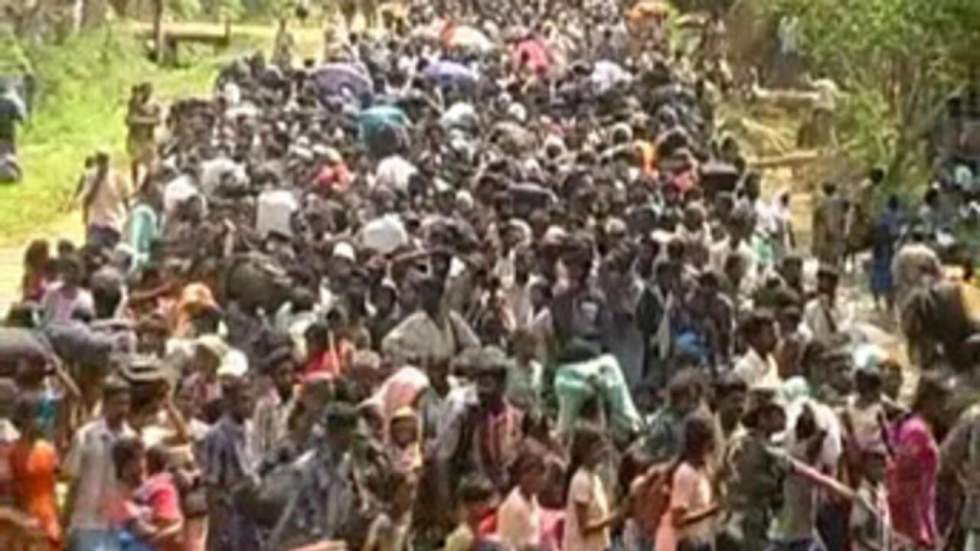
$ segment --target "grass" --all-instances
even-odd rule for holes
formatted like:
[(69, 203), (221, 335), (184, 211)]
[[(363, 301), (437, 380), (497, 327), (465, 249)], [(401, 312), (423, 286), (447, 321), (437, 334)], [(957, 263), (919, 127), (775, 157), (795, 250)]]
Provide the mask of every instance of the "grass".
[[(19, 156), (26, 177), (20, 184), (0, 188), (0, 245), (20, 244), (28, 236), (64, 217), (85, 158), (97, 148), (107, 147), (119, 167), (126, 165), (124, 119), (130, 88), (140, 81), (152, 81), (160, 99), (164, 100), (204, 93), (210, 90), (215, 76), (221, 65), (232, 53), (217, 57), (210, 53), (193, 57), (193, 62), (183, 69), (163, 69), (143, 57), (143, 49), (129, 33), (118, 30), (102, 30), (70, 38), (65, 44), (41, 46), (19, 52), (0, 43), (0, 70), (11, 67), (14, 56), (21, 52), (29, 61), (38, 80), (39, 92), (38, 105), (32, 118), (18, 136)], [(247, 45), (235, 44), (234, 51), (245, 49)]]

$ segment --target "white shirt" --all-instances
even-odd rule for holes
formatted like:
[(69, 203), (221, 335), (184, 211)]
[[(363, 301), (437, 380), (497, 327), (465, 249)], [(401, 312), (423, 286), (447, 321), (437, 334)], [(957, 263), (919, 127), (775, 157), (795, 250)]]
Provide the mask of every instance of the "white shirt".
[(376, 171), (376, 184), (387, 186), (397, 191), (404, 192), (408, 191), (409, 182), (412, 176), (418, 172), (416, 167), (411, 163), (399, 155), (392, 155), (382, 160), (379, 164)]
[(499, 538), (514, 549), (524, 549), (538, 546), (541, 538), (541, 509), (536, 497), (532, 495), (529, 500), (524, 496), (519, 487), (515, 487), (499, 507), (497, 517), (497, 530)]
[(744, 265), (745, 272), (742, 284), (742, 288), (751, 288), (757, 276), (758, 260), (755, 250), (743, 239), (734, 250), (732, 249), (730, 238), (726, 238), (713, 244), (710, 249), (710, 264), (712, 269), (716, 270), (720, 273), (724, 273), (725, 262), (729, 255), (736, 254), (741, 258)]
[(824, 339), (842, 331), (851, 323), (851, 317), (847, 308), (838, 302), (832, 306), (827, 306), (825, 301), (818, 297), (809, 301), (804, 308), (802, 320), (804, 325), (808, 328), (815, 339)]
[(386, 214), (367, 222), (362, 228), (359, 235), (359, 240), (363, 246), (383, 254), (390, 254), (400, 247), (408, 243), (410, 237), (400, 217), (395, 214)]
[(126, 201), (128, 196), (128, 186), (123, 176), (116, 171), (111, 169), (101, 179), (98, 169), (93, 169), (86, 173), (83, 197), (88, 197), (87, 222), (88, 226), (97, 226), (111, 229), (121, 232), (128, 216)]
[(749, 388), (758, 386), (773, 387), (777, 387), (782, 383), (778, 373), (778, 367), (776, 362), (772, 355), (767, 355), (764, 359), (754, 349), (750, 348), (736, 363), (733, 371), (734, 375), (744, 381)]
[(70, 523), (70, 530), (105, 530), (109, 528), (108, 520), (105, 516), (106, 502), (114, 493), (117, 480), (112, 455), (112, 447), (119, 438), (136, 436), (125, 423), (118, 432), (111, 431), (102, 417), (83, 426), (74, 436), (71, 448), (65, 460), (64, 471), (71, 478), (76, 488), (74, 506)]
[(237, 183), (244, 183), (248, 181), (244, 166), (241, 165), (226, 157), (225, 156), (201, 162), (201, 188), (205, 195), (209, 195), (217, 188), (221, 181), (225, 176), (229, 176)]

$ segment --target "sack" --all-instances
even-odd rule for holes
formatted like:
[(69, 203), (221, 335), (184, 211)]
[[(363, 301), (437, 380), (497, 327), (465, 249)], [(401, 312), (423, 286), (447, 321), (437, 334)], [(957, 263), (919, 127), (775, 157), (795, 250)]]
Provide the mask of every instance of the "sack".
[(0, 377), (15, 377), (19, 362), (23, 361), (47, 364), (54, 360), (55, 355), (49, 343), (41, 334), (28, 329), (16, 328), (0, 328)]
[(663, 516), (669, 508), (670, 503), (673, 477), (679, 464), (678, 460), (673, 460), (657, 464), (649, 468), (644, 475), (634, 481), (630, 488), (630, 497), (632, 505), (632, 515), (643, 534), (648, 538), (655, 539)]
[(110, 356), (113, 351), (114, 338), (110, 335), (103, 334), (92, 330), (88, 325), (77, 321), (51, 324), (43, 328), (42, 333), (51, 344), (58, 357), (83, 367), (101, 367), (109, 365)]

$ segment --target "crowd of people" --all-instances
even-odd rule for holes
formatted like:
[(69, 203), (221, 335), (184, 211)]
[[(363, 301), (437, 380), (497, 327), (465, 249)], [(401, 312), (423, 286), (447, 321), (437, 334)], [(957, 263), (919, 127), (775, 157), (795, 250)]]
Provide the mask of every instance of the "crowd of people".
[[(830, 184), (815, 210), (813, 255), (796, 238), (787, 193), (768, 200), (736, 141), (715, 131), (713, 112), (723, 87), (701, 49), (671, 53), (669, 41), (631, 44), (621, 7), (611, 2), (563, 6), (526, 7), (526, 28), (500, 24), (485, 12), (478, 26), (436, 19), (424, 10), (382, 32), (352, 32), (328, 45), (323, 61), (295, 63), (284, 23), (271, 64), (258, 54), (222, 69), (212, 95), (160, 106), (149, 83), (135, 86), (126, 119), (130, 165), (122, 171), (107, 150), (90, 157), (75, 192), (87, 230), (85, 243), (35, 241), (26, 249), (22, 300), (12, 308), (0, 340), (0, 549), (41, 551), (364, 550), (765, 551), (774, 550), (881, 551), (980, 549), (977, 475), (980, 412), (954, 413), (948, 380), (927, 369), (911, 393), (901, 391), (909, 370), (856, 324), (840, 294), (847, 227), (868, 223), (875, 238), (871, 288), (891, 307), (929, 279), (942, 277), (938, 254), (916, 238), (904, 245), (895, 199), (882, 216), (849, 205)], [(839, 182), (872, 197), (883, 174), (873, 170), (865, 182)]]

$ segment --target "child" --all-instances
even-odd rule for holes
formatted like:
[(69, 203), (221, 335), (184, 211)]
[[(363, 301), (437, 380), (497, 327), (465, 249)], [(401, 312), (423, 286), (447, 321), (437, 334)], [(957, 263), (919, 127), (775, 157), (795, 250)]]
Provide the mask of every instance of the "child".
[(542, 514), (537, 495), (544, 489), (547, 472), (545, 458), (547, 451), (543, 446), (532, 441), (525, 441), (522, 449), (514, 464), (514, 471), (517, 484), (500, 506), (497, 516), (497, 533), (502, 541), (517, 550), (537, 547), (541, 544), (542, 528)]
[(460, 514), (461, 518), (459, 525), (446, 539), (444, 551), (467, 551), (471, 548), (479, 536), (481, 524), (493, 513), (496, 494), (492, 482), (484, 476), (475, 475), (466, 478), (461, 482), (457, 498), (461, 508)]
[[(886, 485), (884, 481), (887, 467), (887, 454), (883, 446), (866, 448), (861, 454), (863, 467), (861, 480), (857, 492), (859, 503), (852, 508), (850, 515), (850, 531), (853, 551), (891, 551), (894, 545), (889, 514)], [(861, 504), (869, 505), (875, 509), (872, 511)]]
[(713, 493), (710, 464), (715, 449), (714, 428), (709, 419), (693, 415), (685, 422), (685, 440), (678, 464), (672, 475), (669, 507), (661, 519), (656, 539), (656, 551), (696, 550), (701, 551), (710, 550), (713, 539), (714, 522), (712, 518), (721, 510)]
[(42, 361), (31, 359), (22, 359), (17, 365), (16, 382), (20, 396), (32, 398), (38, 403), (37, 419), (41, 436), (52, 442), (60, 442), (67, 434), (67, 417), (63, 407), (66, 394), (77, 400), (83, 396), (77, 384), (64, 368), (56, 363), (52, 365), (53, 373), (61, 388), (66, 389), (66, 393), (58, 391), (47, 376), (49, 366)]
[(534, 334), (530, 331), (521, 329), (514, 333), (512, 344), (512, 352), (516, 361), (508, 367), (506, 386), (506, 396), (513, 405), (525, 411), (532, 410), (540, 403), (544, 376), (543, 367), (535, 358), (537, 347), (537, 341)]
[(601, 430), (593, 426), (583, 426), (574, 433), (571, 450), (572, 476), (567, 495), (566, 520), (563, 549), (567, 551), (602, 551), (609, 548), (611, 541), (610, 527), (618, 520), (618, 515), (611, 514), (607, 499), (607, 493), (598, 472), (602, 462), (609, 450)]
[(148, 457), (141, 441), (135, 438), (124, 438), (113, 444), (112, 457), (118, 481), (117, 493), (108, 504), (108, 517), (117, 535), (121, 551), (178, 551), (181, 547), (180, 535), (183, 529), (182, 519), (176, 499), (177, 493), (172, 480), (163, 468), (165, 455), (163, 451), (158, 449), (149, 454), (150, 465), (154, 472), (150, 479), (144, 481), (145, 469)]
[(39, 302), (43, 297), (50, 281), (50, 267), (51, 263), (49, 245), (46, 240), (36, 240), (31, 242), (26, 251), (24, 261), (24, 273), (22, 281), (22, 301), (27, 302)]
[(148, 542), (154, 531), (152, 526), (143, 520), (143, 512), (135, 502), (135, 492), (142, 483), (144, 474), (145, 451), (140, 440), (133, 438), (123, 438), (113, 445), (111, 454), (118, 482), (116, 494), (107, 505), (107, 517), (111, 519), (112, 529), (115, 530), (121, 551), (155, 551)]
[(421, 443), (422, 439), (420, 418), (411, 407), (406, 406), (399, 409), (393, 414), (388, 428), (389, 445), (388, 449), (390, 462), (396, 470), (404, 472), (415, 472), (421, 469), (422, 465)]
[(883, 429), (885, 425), (885, 410), (882, 401), (882, 388), (883, 384), (880, 366), (876, 364), (864, 366), (856, 371), (855, 378), (856, 393), (847, 399), (843, 417), (845, 425), (854, 444), (858, 450), (865, 450), (882, 444), (884, 436)]
[(149, 448), (146, 455), (146, 470), (148, 475), (135, 494), (137, 503), (146, 507), (148, 516), (147, 520), (153, 524), (155, 531), (152, 541), (156, 551), (180, 551), (183, 545), (183, 515), (181, 509), (179, 494), (174, 477), (168, 469), (170, 461), (167, 449), (159, 445)]
[(70, 256), (59, 260), (60, 283), (48, 286), (41, 300), (43, 324), (50, 324), (65, 323), (72, 320), (76, 312), (94, 312), (94, 300), (90, 291), (82, 287), (84, 272), (82, 260), (76, 256)]

